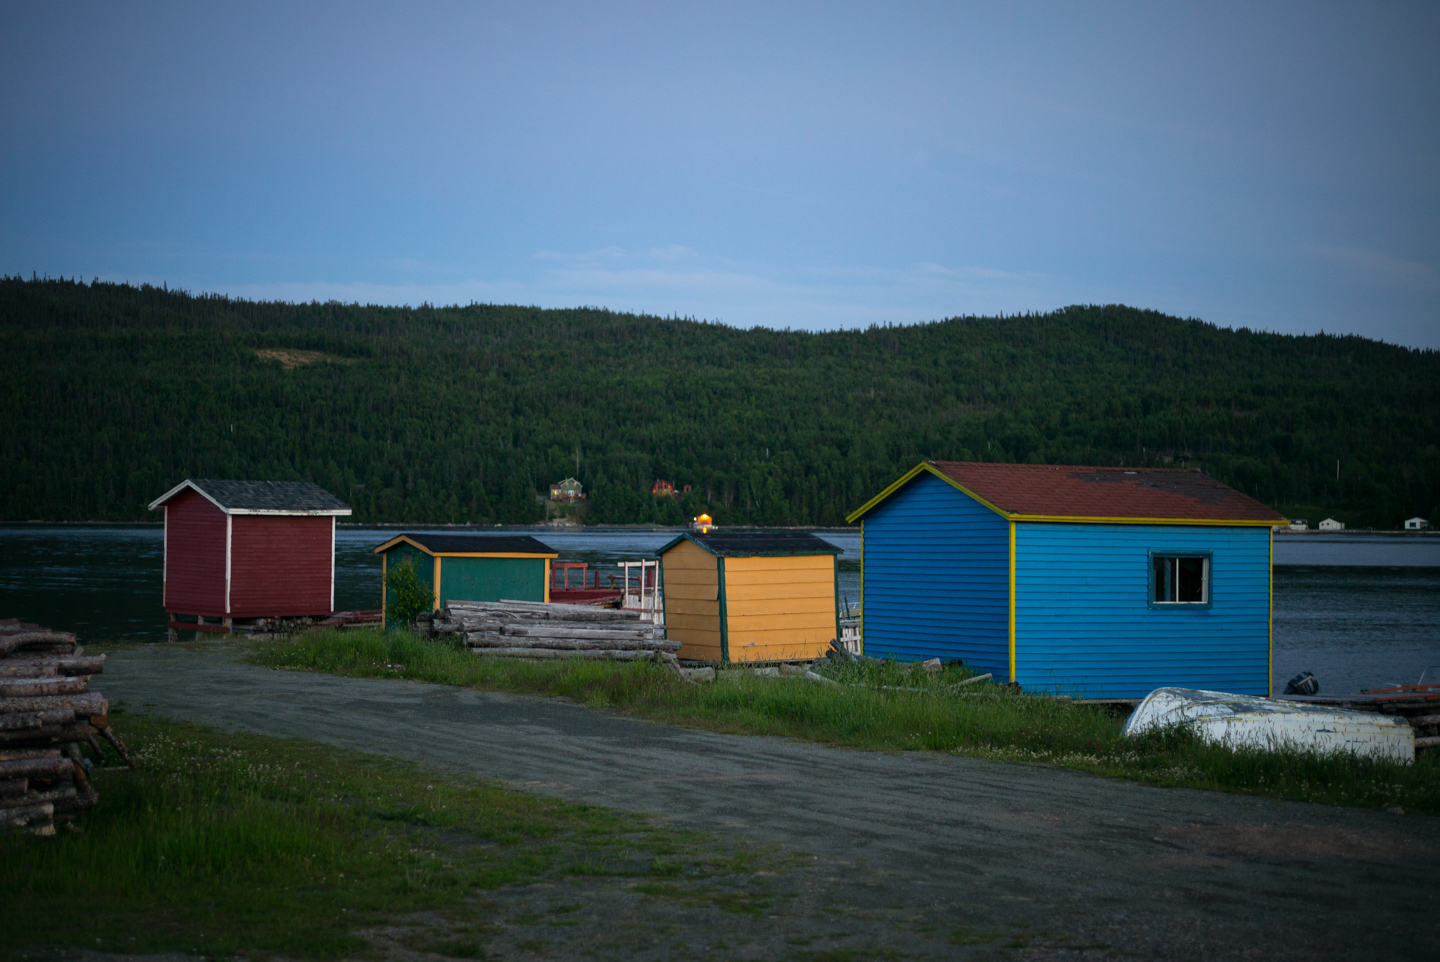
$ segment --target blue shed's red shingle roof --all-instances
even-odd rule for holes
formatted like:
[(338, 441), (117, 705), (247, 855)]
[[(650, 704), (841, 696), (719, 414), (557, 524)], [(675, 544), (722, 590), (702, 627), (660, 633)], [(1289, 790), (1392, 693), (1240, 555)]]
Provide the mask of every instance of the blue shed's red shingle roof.
[(1175, 469), (1032, 465), (937, 461), (931, 463), (939, 472), (1006, 513), (1061, 517), (1283, 522), (1284, 516), (1260, 502), (1194, 469)]
[(1279, 512), (1197, 470), (937, 461), (921, 463), (847, 518), (854, 523), (919, 474), (927, 471), (957, 486), (1014, 520), (1141, 521), (1211, 524), (1278, 524), (1286, 520)]

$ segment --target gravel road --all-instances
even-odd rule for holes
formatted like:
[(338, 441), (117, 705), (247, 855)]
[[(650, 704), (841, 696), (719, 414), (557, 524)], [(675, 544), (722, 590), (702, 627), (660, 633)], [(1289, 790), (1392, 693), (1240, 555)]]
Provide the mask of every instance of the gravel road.
[[(837, 906), (897, 932), (895, 944), (922, 955), (970, 955), (964, 932), (1025, 931), (1044, 934), (1044, 949), (1014, 951), (1028, 957), (1281, 958), (1440, 958), (1440, 819), (1294, 803), (1191, 790), (1158, 789), (1052, 768), (915, 753), (875, 753), (833, 749), (777, 738), (734, 736), (686, 730), (587, 709), (561, 700), (479, 692), (426, 684), (277, 671), (246, 665), (221, 646), (151, 645), (113, 652), (96, 687), (134, 710), (276, 736), (296, 736), (493, 776), (527, 791), (661, 815), (683, 826), (740, 833), (814, 854), (805, 906), (826, 906), (828, 924), (842, 925)], [(915, 943), (909, 928), (921, 923), (922, 930), (950, 933), (948, 941)], [(977, 937), (985, 951), (1016, 954)]]

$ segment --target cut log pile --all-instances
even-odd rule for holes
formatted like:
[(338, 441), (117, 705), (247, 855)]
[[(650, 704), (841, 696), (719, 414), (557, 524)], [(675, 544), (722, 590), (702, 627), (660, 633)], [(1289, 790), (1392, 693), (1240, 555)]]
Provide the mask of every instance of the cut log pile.
[(10, 618), (0, 620), (0, 825), (28, 829), (42, 835), (54, 835), (55, 825), (96, 804), (99, 798), (92, 785), (96, 764), (82, 753), (79, 744), (88, 742), (97, 759), (103, 757), (96, 735), (104, 736), (127, 763), (131, 763), (127, 749), (110, 726), (107, 703), (100, 693), (87, 690), (90, 677), (103, 671), (105, 655), (86, 656), (72, 633), (50, 630)]
[(666, 640), (663, 628), (641, 619), (641, 612), (578, 605), (511, 601), (489, 602), (450, 602), (427, 622), (421, 619), (416, 626), (432, 635), (458, 635), (474, 653), (481, 656), (550, 659), (656, 660), (678, 666), (676, 655), (681, 642)]

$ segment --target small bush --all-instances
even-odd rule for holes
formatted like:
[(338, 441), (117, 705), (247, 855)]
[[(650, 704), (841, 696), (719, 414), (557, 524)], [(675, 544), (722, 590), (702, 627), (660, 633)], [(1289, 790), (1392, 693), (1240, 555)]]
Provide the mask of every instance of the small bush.
[(388, 569), (385, 578), (386, 587), (392, 594), (386, 605), (386, 620), (388, 628), (412, 626), (416, 616), (431, 607), (431, 587), (421, 580), (412, 557), (407, 557), (403, 562)]

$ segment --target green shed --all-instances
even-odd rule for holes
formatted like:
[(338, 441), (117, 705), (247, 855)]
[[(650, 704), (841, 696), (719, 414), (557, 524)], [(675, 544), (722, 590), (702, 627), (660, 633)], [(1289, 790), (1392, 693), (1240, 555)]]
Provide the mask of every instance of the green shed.
[[(412, 558), (421, 579), (433, 589), (433, 610), (438, 610), (447, 601), (488, 601), (511, 600), (549, 602), (550, 562), (558, 556), (557, 552), (531, 536), (462, 534), (429, 534), (403, 533), (377, 546), (373, 551), (382, 557), (382, 583), (389, 566)], [(390, 591), (385, 587), (382, 606), (388, 606)]]

